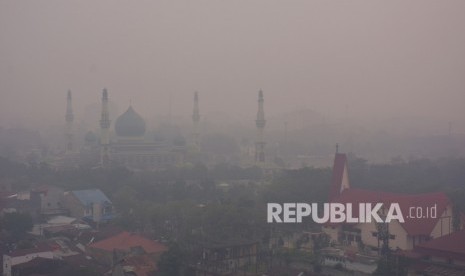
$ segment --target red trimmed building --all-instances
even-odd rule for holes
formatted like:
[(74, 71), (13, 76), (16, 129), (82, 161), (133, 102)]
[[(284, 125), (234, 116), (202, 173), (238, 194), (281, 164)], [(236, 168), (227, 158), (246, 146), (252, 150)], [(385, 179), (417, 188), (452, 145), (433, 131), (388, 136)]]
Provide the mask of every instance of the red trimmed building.
[[(329, 197), (331, 203), (352, 203), (353, 214), (358, 214), (359, 203), (371, 203), (374, 207), (375, 203), (383, 203), (383, 207), (389, 206), (393, 203), (398, 203), (405, 221), (402, 223), (395, 219), (389, 223), (377, 223), (373, 221), (368, 223), (349, 223), (327, 224), (323, 227), (324, 232), (329, 235), (333, 243), (358, 246), (362, 244), (376, 251), (380, 249), (385, 242), (390, 249), (410, 250), (418, 245), (433, 239), (452, 233), (452, 206), (446, 195), (442, 192), (410, 195), (360, 189), (350, 187), (346, 154), (336, 153), (333, 169), (333, 174)], [(388, 210), (383, 208), (379, 213), (380, 217), (385, 216)]]

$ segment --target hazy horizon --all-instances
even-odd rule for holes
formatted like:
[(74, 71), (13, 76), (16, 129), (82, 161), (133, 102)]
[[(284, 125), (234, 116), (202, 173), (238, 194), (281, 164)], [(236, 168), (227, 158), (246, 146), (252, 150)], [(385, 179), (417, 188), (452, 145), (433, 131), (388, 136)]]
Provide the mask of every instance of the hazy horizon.
[[(85, 117), (87, 106), (100, 102), (102, 88), (106, 87), (121, 115), (130, 103), (147, 119), (168, 115), (171, 97), (171, 115), (187, 119), (191, 117), (193, 92), (199, 91), (201, 116), (215, 122), (220, 112), (232, 119), (253, 122), (257, 107), (257, 93), (261, 88), (265, 93), (265, 115), (270, 118), (305, 108), (311, 109), (332, 120), (348, 117), (356, 119), (385, 120), (391, 118), (414, 118), (442, 122), (452, 121), (460, 130), (465, 129), (465, 35), (465, 1), (230, 1), (98, 1), (92, 2), (51, 0), (47, 1), (4, 1), (0, 3), (0, 126), (27, 125), (56, 125), (64, 122), (66, 91), (72, 89), (76, 122)], [(120, 114), (111, 114), (113, 121)]]

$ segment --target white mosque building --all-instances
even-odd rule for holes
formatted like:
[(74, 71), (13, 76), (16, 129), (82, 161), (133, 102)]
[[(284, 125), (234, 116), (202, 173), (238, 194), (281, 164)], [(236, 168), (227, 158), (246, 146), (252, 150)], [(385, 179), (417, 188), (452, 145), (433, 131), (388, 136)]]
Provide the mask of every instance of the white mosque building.
[(92, 131), (88, 131), (85, 137), (84, 145), (79, 151), (77, 149), (73, 133), (73, 120), (71, 96), (71, 92), (68, 90), (68, 95), (66, 119), (66, 131), (65, 135), (66, 151), (63, 160), (66, 168), (73, 164), (75, 166), (79, 163), (95, 164), (104, 168), (124, 166), (133, 170), (157, 170), (180, 164), (184, 161), (186, 151), (186, 147), (185, 143), (176, 143), (176, 141), (156, 139), (154, 136), (146, 135), (146, 123), (143, 117), (137, 113), (131, 105), (128, 108), (123, 114), (116, 118), (113, 131), (111, 128), (111, 123), (108, 105), (108, 91), (104, 89), (102, 95), (102, 100), (100, 126), (100, 136)]

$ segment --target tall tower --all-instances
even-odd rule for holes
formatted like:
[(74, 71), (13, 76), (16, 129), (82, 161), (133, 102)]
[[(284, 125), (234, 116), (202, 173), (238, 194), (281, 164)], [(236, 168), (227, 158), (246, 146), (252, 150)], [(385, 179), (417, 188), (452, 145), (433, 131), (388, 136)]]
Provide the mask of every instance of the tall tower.
[(259, 91), (258, 100), (258, 109), (256, 122), (257, 132), (257, 139), (255, 143), (255, 162), (258, 164), (263, 165), (265, 162), (265, 144), (266, 144), (264, 140), (264, 130), (266, 123), (263, 104), (264, 106), (264, 99), (262, 90)]
[(192, 119), (193, 121), (193, 143), (197, 150), (198, 149), (200, 148), (200, 143), (199, 138), (200, 134), (199, 127), (200, 116), (199, 112), (198, 93), (199, 92), (195, 92), (194, 97), (194, 103)]
[(74, 117), (72, 107), (72, 97), (71, 90), (68, 90), (67, 95), (67, 100), (66, 113), (65, 117), (66, 123), (65, 137), (66, 141), (66, 148), (65, 152), (68, 154), (73, 152), (75, 150), (74, 148), (74, 144), (73, 125)]
[(108, 93), (106, 89), (106, 88), (103, 89), (102, 98), (102, 108), (100, 124), (101, 130), (101, 163), (102, 167), (106, 168), (109, 167), (110, 159), (109, 145), (110, 143), (109, 131), (110, 125), (109, 115), (108, 100)]

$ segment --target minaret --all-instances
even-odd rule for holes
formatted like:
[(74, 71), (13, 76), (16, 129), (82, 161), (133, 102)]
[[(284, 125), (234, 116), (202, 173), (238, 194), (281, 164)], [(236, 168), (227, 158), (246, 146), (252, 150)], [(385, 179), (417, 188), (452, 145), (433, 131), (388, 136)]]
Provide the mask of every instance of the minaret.
[(71, 90), (68, 90), (67, 95), (67, 102), (65, 119), (66, 121), (66, 128), (65, 132), (66, 144), (66, 151), (64, 151), (68, 154), (73, 152), (74, 150), (74, 143), (73, 138), (74, 140), (73, 129), (73, 125), (74, 117), (72, 107), (72, 97)]
[(109, 131), (110, 125), (109, 115), (108, 102), (108, 93), (106, 89), (106, 88), (103, 89), (102, 98), (102, 110), (100, 123), (101, 131), (101, 164), (103, 168), (105, 168), (109, 167), (110, 159), (109, 145), (110, 143)]
[(258, 109), (256, 122), (257, 132), (257, 139), (255, 143), (255, 162), (258, 164), (263, 165), (265, 162), (265, 144), (266, 144), (264, 140), (264, 130), (266, 123), (263, 104), (264, 104), (264, 102), (263, 93), (261, 89), (259, 92), (258, 99)]
[(194, 103), (192, 119), (193, 121), (193, 143), (197, 150), (198, 149), (200, 148), (200, 143), (199, 139), (200, 133), (199, 128), (200, 116), (199, 111), (198, 96), (198, 92), (195, 92), (194, 97)]

